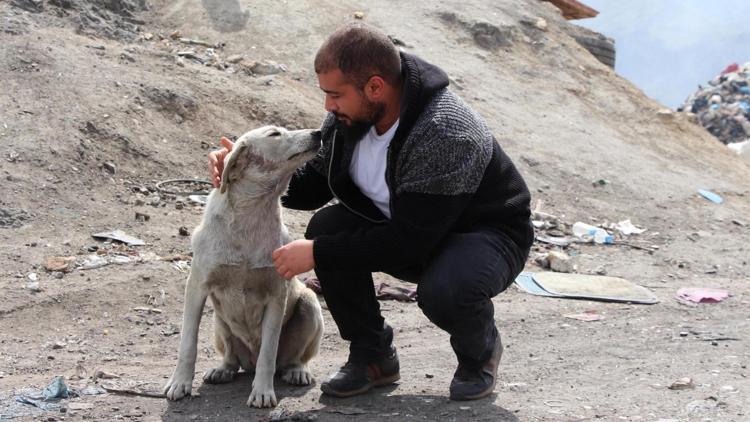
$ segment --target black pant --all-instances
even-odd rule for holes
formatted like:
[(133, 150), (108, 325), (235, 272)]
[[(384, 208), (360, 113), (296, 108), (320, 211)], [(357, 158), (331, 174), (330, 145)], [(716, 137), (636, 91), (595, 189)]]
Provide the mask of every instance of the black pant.
[[(450, 233), (437, 247), (428, 262), (406, 268), (388, 268), (385, 272), (397, 278), (417, 283), (417, 303), (429, 320), (451, 335), (450, 342), (461, 364), (477, 368), (488, 360), (498, 333), (494, 323), (494, 309), (491, 299), (509, 286), (524, 266), (528, 251), (522, 250), (504, 234), (491, 228), (465, 233)], [(348, 271), (320, 270), (316, 268), (315, 272), (321, 284), (324, 298), (343, 339), (350, 341), (350, 359), (368, 360), (376, 358), (388, 350), (393, 338), (392, 329), (384, 322), (374, 290), (372, 275), (369, 271)], [(305, 237), (312, 240), (317, 236), (367, 228), (374, 224), (350, 212), (343, 205), (334, 205), (319, 210), (309, 222)]]

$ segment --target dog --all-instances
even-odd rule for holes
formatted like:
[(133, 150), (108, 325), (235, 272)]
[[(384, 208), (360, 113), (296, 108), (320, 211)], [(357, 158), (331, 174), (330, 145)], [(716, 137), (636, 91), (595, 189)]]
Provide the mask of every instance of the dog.
[(308, 130), (289, 131), (281, 127), (265, 126), (246, 133), (237, 141), (226, 159), (220, 187), (210, 193), (201, 223), (195, 230), (191, 240), (194, 256), (186, 287), (182, 329), (177, 364), (172, 377), (163, 389), (168, 400), (177, 400), (191, 393), (197, 350), (198, 329), (206, 297), (210, 298), (214, 308), (216, 350), (223, 356), (222, 364), (204, 374), (205, 383), (225, 383), (233, 380), (240, 368), (255, 374), (247, 404), (254, 407), (273, 407), (277, 405), (273, 382), (275, 373), (279, 371), (286, 382), (295, 385), (309, 385), (315, 381), (306, 364), (318, 351), (324, 328), (321, 308), (315, 293), (295, 278), (287, 281), (276, 272), (272, 260), (272, 251), (291, 240), (282, 220), (280, 198), (296, 169), (315, 156), (321, 142), (320, 131)]

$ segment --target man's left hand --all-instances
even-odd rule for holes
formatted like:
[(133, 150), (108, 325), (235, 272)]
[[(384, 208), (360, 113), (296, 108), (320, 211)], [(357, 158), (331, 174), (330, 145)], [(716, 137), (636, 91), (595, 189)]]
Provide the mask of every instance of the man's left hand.
[(286, 279), (290, 279), (299, 274), (312, 270), (315, 266), (313, 252), (313, 240), (295, 240), (275, 250), (272, 255), (273, 261), (277, 271), (280, 275)]

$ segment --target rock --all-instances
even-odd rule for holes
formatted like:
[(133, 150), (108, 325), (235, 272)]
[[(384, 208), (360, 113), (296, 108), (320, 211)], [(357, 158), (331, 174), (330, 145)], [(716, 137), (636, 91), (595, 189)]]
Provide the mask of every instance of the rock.
[(53, 278), (58, 279), (63, 279), (65, 274), (63, 273), (65, 272), (58, 271), (56, 272), (52, 272), (51, 274)]
[[(139, 212), (135, 212), (135, 220), (141, 222), (145, 222), (150, 220), (150, 215), (143, 213)], [(139, 205), (143, 205), (142, 203)]]
[(570, 273), (574, 271), (574, 266), (572, 260), (568, 255), (563, 252), (557, 251), (550, 251), (547, 258), (549, 262), (550, 268), (552, 271), (564, 273)]
[(182, 35), (181, 31), (177, 30), (176, 30), (169, 35), (169, 38), (174, 39), (178, 39), (182, 37)]
[(41, 292), (42, 290), (38, 281), (31, 281), (33, 282), (29, 282), (23, 287), (26, 287), (24, 288), (33, 292)]
[(110, 162), (104, 162), (101, 167), (109, 173), (114, 175), (116, 172), (116, 165)]
[(677, 380), (671, 384), (668, 388), (671, 390), (683, 390), (694, 389), (695, 385), (692, 379), (693, 378), (685, 377)]
[(93, 377), (94, 380), (99, 379), (115, 379), (120, 378), (118, 375), (106, 372), (102, 370), (96, 370)]
[(359, 19), (360, 20), (364, 19), (365, 16), (364, 12), (360, 11), (356, 11), (358, 12), (355, 12), (353, 16), (354, 16), (355, 19)]
[(269, 60), (265, 60), (260, 62), (254, 62), (245, 68), (245, 71), (253, 75), (265, 75), (263, 76), (279, 74), (286, 71), (286, 67), (273, 61)]
[(65, 348), (66, 345), (68, 345), (64, 342), (60, 341), (56, 341), (56, 342), (52, 344), (52, 349), (56, 350)]
[(65, 257), (53, 256), (46, 259), (43, 265), (46, 270), (50, 272), (67, 272), (71, 270), (72, 265), (75, 261), (77, 257), (71, 256)]
[(548, 27), (547, 21), (545, 19), (541, 18), (540, 18), (535, 21), (534, 26), (538, 29), (542, 31), (547, 31)]
[(179, 234), (182, 236), (189, 236), (190, 234), (188, 229), (186, 228), (188, 227), (181, 226), (179, 229)]
[(35, 273), (31, 273), (27, 275), (27, 278), (33, 282), (38, 281), (38, 275)]
[(237, 54), (229, 56), (225, 61), (228, 63), (233, 64), (234, 64), (238, 63), (244, 60), (244, 57), (241, 55)]

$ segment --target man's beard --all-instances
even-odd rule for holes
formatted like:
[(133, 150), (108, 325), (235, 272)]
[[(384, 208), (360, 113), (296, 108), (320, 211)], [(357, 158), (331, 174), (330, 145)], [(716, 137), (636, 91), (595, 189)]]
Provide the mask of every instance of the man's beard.
[(344, 135), (345, 139), (356, 140), (361, 139), (372, 126), (383, 117), (385, 110), (385, 104), (381, 102), (372, 102), (368, 100), (365, 100), (365, 107), (364, 118), (359, 118), (355, 119), (348, 116), (343, 117), (334, 112), (334, 114), (338, 119), (338, 128)]

